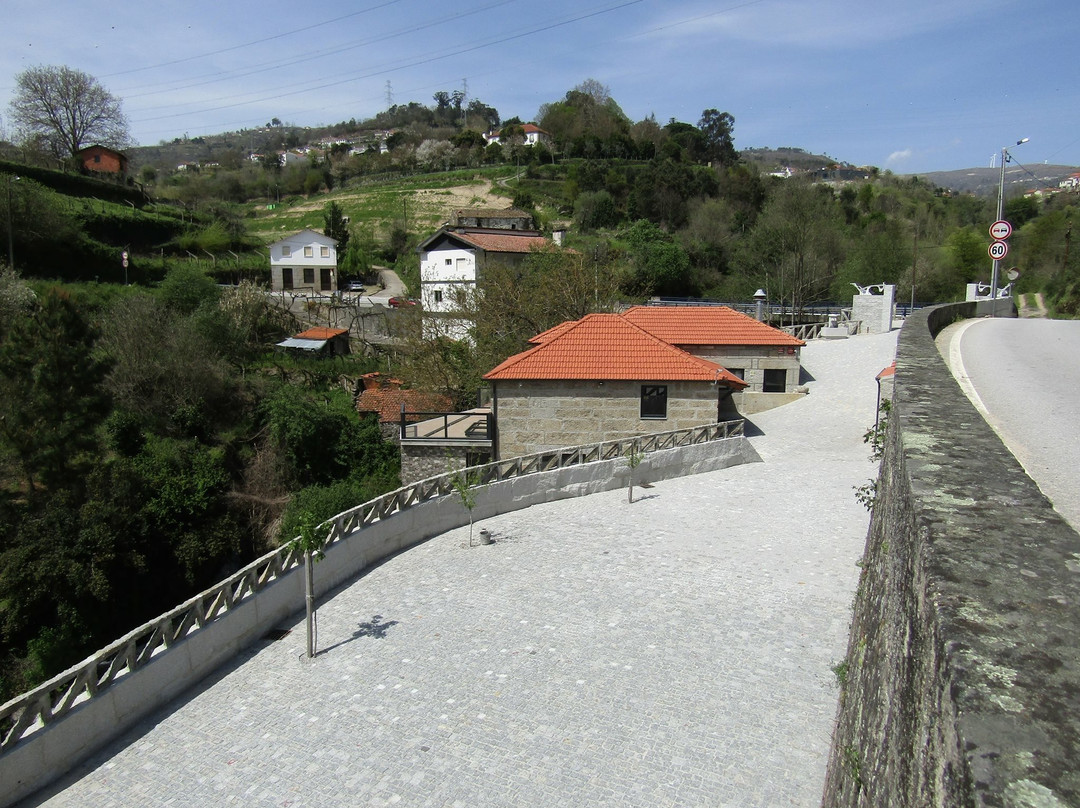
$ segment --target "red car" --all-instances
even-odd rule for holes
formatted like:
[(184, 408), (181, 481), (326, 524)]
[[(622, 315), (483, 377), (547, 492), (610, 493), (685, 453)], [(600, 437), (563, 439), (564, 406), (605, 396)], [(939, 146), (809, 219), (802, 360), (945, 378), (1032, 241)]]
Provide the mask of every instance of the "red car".
[(402, 297), (391, 297), (388, 301), (389, 305), (394, 308), (397, 308), (417, 305), (417, 301), (414, 299)]

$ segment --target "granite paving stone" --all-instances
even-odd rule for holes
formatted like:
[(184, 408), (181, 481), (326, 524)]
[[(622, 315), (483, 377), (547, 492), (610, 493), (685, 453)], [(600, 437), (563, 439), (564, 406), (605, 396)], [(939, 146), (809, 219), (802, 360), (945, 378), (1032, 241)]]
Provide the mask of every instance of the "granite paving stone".
[(289, 621), (284, 639), (263, 641), (25, 805), (66, 806), (395, 806), (818, 806), (838, 693), (831, 667), (844, 656), (850, 608), (869, 517), (851, 490), (876, 474), (861, 436), (874, 421), (876, 374), (894, 358), (896, 333), (810, 343), (803, 351), (810, 395), (794, 404), (752, 416), (753, 443), (764, 462), (638, 487), (630, 504), (625, 489), (546, 504), (483, 521), (495, 544), (470, 547), (468, 527), (445, 533), (368, 571), (318, 604), (318, 656), (306, 661), (303, 613)]

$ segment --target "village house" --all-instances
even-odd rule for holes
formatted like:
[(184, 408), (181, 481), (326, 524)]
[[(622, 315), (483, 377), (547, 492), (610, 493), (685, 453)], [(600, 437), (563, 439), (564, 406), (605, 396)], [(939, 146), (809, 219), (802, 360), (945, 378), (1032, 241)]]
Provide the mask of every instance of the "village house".
[(460, 312), (458, 296), (471, 294), (485, 268), (497, 263), (504, 266), (518, 266), (530, 253), (557, 248), (552, 241), (537, 231), (502, 228), (460, 227), (445, 226), (421, 243), (417, 249), (420, 255), (420, 279), (425, 335), (444, 335), (456, 339), (463, 339), (467, 334), (470, 323)]
[(491, 386), (496, 428), (495, 457), (501, 459), (519, 455), (647, 433), (662, 432), (715, 423), (739, 417), (731, 396), (747, 387), (747, 383), (715, 362), (693, 355), (659, 338), (619, 314), (591, 314), (577, 321), (564, 323), (532, 339), (535, 346), (502, 362), (483, 377)]
[(361, 379), (363, 387), (356, 399), (356, 410), (362, 414), (375, 414), (384, 439), (398, 444), (401, 458), (401, 482), (405, 484), (441, 474), (448, 470), (483, 464), (491, 460), (492, 444), (492, 419), (490, 408), (477, 408), (463, 412), (451, 412), (451, 401), (448, 396), (403, 388), (402, 381), (378, 372), (366, 374)]
[(460, 209), (454, 211), (451, 223), (453, 227), (468, 228), (484, 228), (489, 229), (535, 231), (532, 214), (512, 207), (503, 209), (485, 208)]
[(337, 260), (337, 241), (309, 228), (270, 244), (271, 290), (279, 292), (301, 292), (311, 294), (329, 294), (336, 290)]
[(123, 153), (101, 145), (95, 144), (79, 150), (76, 154), (77, 158), (84, 169), (88, 171), (121, 175), (126, 175), (128, 170), (128, 159)]
[(289, 350), (301, 351), (306, 353), (333, 356), (350, 354), (349, 331), (343, 328), (313, 327), (277, 343), (277, 347)]
[(740, 414), (747, 415), (787, 403), (800, 397), (801, 349), (805, 342), (727, 306), (636, 306), (623, 313), (623, 317), (658, 338), (692, 354), (722, 366), (731, 373), (746, 382), (746, 388), (733, 398)]
[[(523, 133), (524, 141), (523, 145), (530, 146), (541, 144), (550, 146), (552, 142), (550, 134), (532, 123), (528, 123), (521, 126)], [(484, 135), (484, 137), (488, 145), (495, 144), (502, 144), (506, 129), (490, 132)]]

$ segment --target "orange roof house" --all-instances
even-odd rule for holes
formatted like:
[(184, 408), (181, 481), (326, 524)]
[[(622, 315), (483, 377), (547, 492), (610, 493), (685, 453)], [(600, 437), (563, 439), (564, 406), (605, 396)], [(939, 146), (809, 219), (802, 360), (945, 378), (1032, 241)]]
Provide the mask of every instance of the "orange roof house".
[(624, 312), (622, 316), (652, 334), (674, 345), (685, 346), (713, 345), (768, 346), (801, 347), (805, 342), (727, 306), (636, 306)]
[(105, 146), (95, 144), (80, 149), (76, 154), (80, 163), (85, 170), (103, 173), (126, 175), (128, 168), (128, 158), (123, 153)]
[(773, 394), (793, 395), (801, 383), (800, 351), (806, 342), (726, 306), (636, 306), (624, 312), (622, 316), (650, 333), (694, 355), (722, 365), (748, 383), (748, 388), (738, 401), (740, 412), (750, 414), (788, 401)]
[[(363, 388), (356, 400), (356, 410), (361, 413), (376, 413), (381, 424), (400, 424), (402, 411), (413, 413), (445, 412), (451, 408), (452, 402), (448, 396), (416, 390), (403, 389), (401, 380), (387, 377), (378, 371), (362, 375)], [(407, 420), (418, 420), (419, 416), (414, 415)]]
[(318, 353), (329, 353), (335, 355), (348, 354), (350, 350), (348, 329), (341, 328), (313, 327), (295, 335), (277, 344), (278, 347)]
[(695, 356), (652, 335), (617, 314), (593, 314), (540, 334), (533, 347), (502, 362), (483, 377), (491, 384), (496, 424), (496, 457), (501, 458), (639, 434), (668, 431), (714, 423), (738, 416), (731, 403), (732, 394), (746, 387), (746, 383), (717, 364)]
[(793, 401), (802, 395), (800, 353), (805, 342), (728, 307), (699, 306), (655, 307), (639, 306), (620, 314), (595, 314), (554, 326), (529, 340), (532, 347), (505, 360), (483, 376), (492, 386), (497, 438), (496, 457), (502, 458), (644, 433), (673, 430), (727, 420)]
[(726, 386), (740, 389), (746, 386), (745, 382), (714, 363), (696, 357), (662, 340), (616, 314), (590, 314), (581, 320), (563, 324), (543, 334), (549, 335), (535, 347), (507, 359), (483, 377), (487, 381), (510, 380), (651, 380), (721, 382)]

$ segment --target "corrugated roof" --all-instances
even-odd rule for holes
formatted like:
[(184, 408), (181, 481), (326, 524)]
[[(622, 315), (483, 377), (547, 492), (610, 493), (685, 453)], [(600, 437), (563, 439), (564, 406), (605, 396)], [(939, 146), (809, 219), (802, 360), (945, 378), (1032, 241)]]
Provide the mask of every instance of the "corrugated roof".
[(804, 346), (805, 342), (727, 306), (636, 306), (623, 313), (624, 318), (659, 338), (674, 345), (737, 345)]
[(614, 314), (592, 314), (566, 325), (559, 333), (545, 332), (550, 338), (533, 348), (509, 358), (484, 376), (488, 380), (541, 380), (718, 381), (732, 387), (745, 387), (746, 383), (715, 363), (693, 356), (644, 331), (621, 316)]
[(304, 339), (296, 337), (291, 337), (281, 342), (277, 343), (277, 347), (290, 348), (294, 348), (303, 350), (316, 351), (320, 350), (327, 344), (327, 340), (323, 339)]

